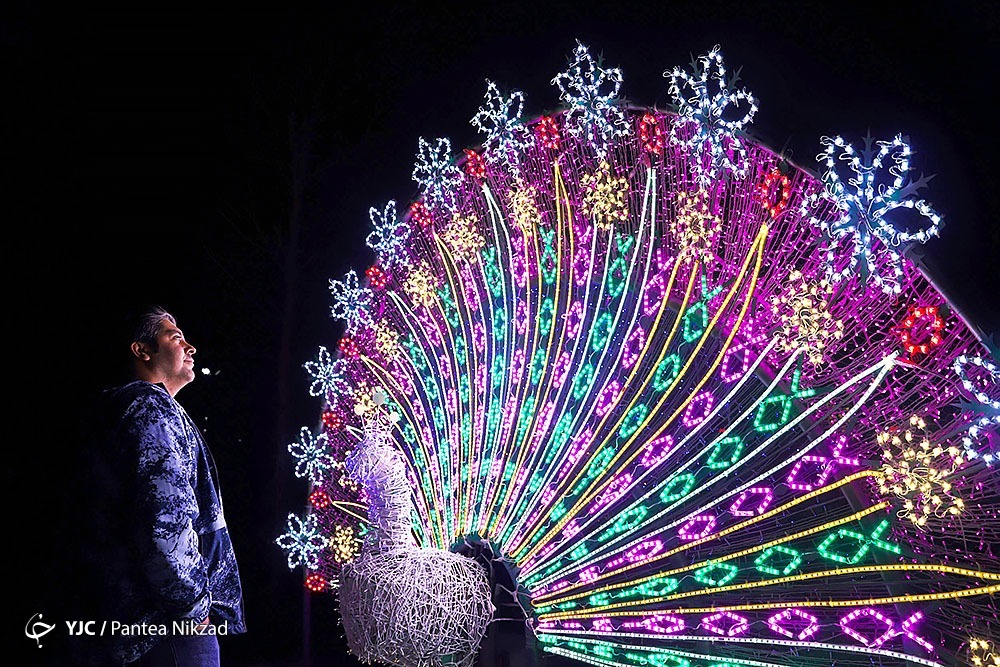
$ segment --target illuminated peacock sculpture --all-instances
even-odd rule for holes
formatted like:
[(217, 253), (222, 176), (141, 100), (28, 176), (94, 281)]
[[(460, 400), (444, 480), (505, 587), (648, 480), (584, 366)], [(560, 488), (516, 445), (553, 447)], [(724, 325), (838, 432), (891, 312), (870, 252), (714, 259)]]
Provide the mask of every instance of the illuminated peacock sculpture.
[(504, 563), (525, 621), (544, 650), (596, 665), (687, 667), (1000, 664), (996, 592), (1000, 587), (1000, 497), (994, 458), (1000, 403), (992, 346), (955, 310), (909, 255), (941, 228), (942, 218), (920, 194), (928, 179), (911, 177), (911, 148), (903, 135), (856, 145), (839, 137), (821, 139), (816, 174), (759, 144), (747, 133), (758, 103), (727, 74), (719, 48), (665, 73), (675, 107), (669, 111), (636, 108), (617, 99), (621, 78), (578, 43), (566, 71), (553, 78), (565, 107), (556, 113), (522, 121), (523, 95), (487, 83), (485, 102), (471, 120), (486, 140), (456, 158), (447, 139), (419, 140), (414, 176), (422, 196), (400, 211), (394, 201), (371, 209), (374, 266), (330, 283), (333, 317), (344, 322), (344, 337), (305, 365), (322, 406), (319, 429), (304, 428), (289, 450), (311, 489), (307, 511), (292, 515), (278, 542), (312, 591), (337, 594), (349, 647), (361, 661), (403, 665), (472, 665), (496, 610), (496, 583), (482, 555)]

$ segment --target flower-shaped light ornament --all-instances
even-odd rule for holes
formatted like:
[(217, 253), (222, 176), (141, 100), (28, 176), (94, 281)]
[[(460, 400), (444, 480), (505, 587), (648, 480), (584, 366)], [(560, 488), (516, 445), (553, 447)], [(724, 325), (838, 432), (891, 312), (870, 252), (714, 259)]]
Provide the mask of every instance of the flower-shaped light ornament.
[[(746, 148), (739, 135), (752, 121), (758, 107), (756, 98), (745, 89), (731, 90), (739, 76), (728, 79), (719, 48), (717, 45), (707, 54), (701, 56), (694, 62), (690, 73), (678, 67), (665, 71), (663, 75), (671, 80), (669, 90), (674, 100), (679, 118), (670, 128), (669, 138), (671, 143), (688, 151), (694, 160), (692, 165), (696, 182), (701, 188), (708, 188), (717, 181), (722, 172), (729, 172), (738, 178), (746, 174)], [(728, 118), (730, 107), (738, 108), (742, 103), (748, 107), (746, 113), (735, 119)], [(715, 85), (718, 91), (710, 90)]]
[[(902, 136), (898, 135), (891, 141), (878, 141), (874, 149), (872, 138), (867, 136), (865, 149), (859, 152), (841, 137), (822, 137), (824, 151), (816, 157), (827, 169), (822, 175), (823, 189), (804, 197), (801, 208), (802, 215), (824, 233), (827, 239), (823, 247), (828, 280), (836, 285), (858, 272), (865, 282), (870, 279), (888, 295), (901, 292), (901, 245), (913, 242), (924, 243), (939, 232), (943, 220), (925, 200), (912, 198), (914, 194), (925, 186), (929, 178), (923, 176), (915, 181), (909, 179), (911, 149)], [(921, 219), (913, 231), (901, 228), (906, 212), (916, 213)], [(832, 203), (835, 211), (832, 219), (816, 212), (826, 203)], [(845, 179), (838, 172), (838, 162), (844, 163), (850, 172)]]
[(578, 41), (574, 54), (574, 61), (569, 68), (552, 79), (552, 83), (560, 88), (560, 98), (569, 106), (564, 116), (564, 123), (569, 133), (578, 136), (584, 133), (589, 144), (602, 159), (607, 151), (608, 143), (616, 137), (630, 134), (623, 112), (615, 104), (622, 82), (622, 74), (619, 68), (605, 69), (599, 63), (595, 63), (587, 47)]

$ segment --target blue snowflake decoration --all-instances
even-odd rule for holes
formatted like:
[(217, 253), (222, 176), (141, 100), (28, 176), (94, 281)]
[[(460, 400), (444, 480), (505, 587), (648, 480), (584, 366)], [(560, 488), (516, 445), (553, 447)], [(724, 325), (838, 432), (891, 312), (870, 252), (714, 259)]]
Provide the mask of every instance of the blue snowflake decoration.
[[(910, 148), (900, 134), (892, 140), (876, 142), (878, 149), (872, 148), (872, 137), (865, 138), (865, 149), (859, 153), (840, 137), (821, 137), (824, 151), (816, 157), (827, 169), (822, 175), (823, 189), (804, 198), (801, 207), (802, 215), (823, 231), (827, 239), (824, 246), (827, 280), (838, 283), (859, 272), (866, 283), (870, 279), (887, 294), (899, 294), (902, 275), (900, 245), (913, 242), (924, 243), (939, 232), (943, 220), (924, 200), (911, 198), (930, 180), (923, 176), (916, 181), (908, 180)], [(924, 219), (915, 231), (900, 229), (891, 220), (901, 212), (913, 212)], [(824, 202), (833, 204), (835, 211), (833, 218), (818, 216), (814, 213)], [(849, 171), (846, 181), (838, 173), (838, 161), (844, 163)]]
[(502, 163), (515, 173), (520, 171), (519, 154), (532, 145), (533, 137), (521, 120), (524, 103), (524, 93), (516, 90), (508, 97), (504, 98), (495, 83), (487, 80), (487, 88), (485, 103), (471, 120), (471, 124), (487, 136), (483, 144), (486, 159), (493, 164)]
[(375, 251), (379, 265), (388, 270), (398, 267), (405, 267), (409, 263), (406, 251), (406, 243), (410, 234), (409, 226), (397, 218), (396, 201), (390, 200), (381, 212), (375, 207), (370, 208), (369, 213), (374, 229), (366, 239), (367, 245)]
[(295, 474), (297, 478), (307, 477), (313, 485), (322, 484), (331, 470), (335, 465), (335, 459), (327, 452), (328, 446), (327, 435), (323, 433), (314, 437), (309, 428), (303, 426), (300, 430), (300, 437), (299, 442), (288, 445), (288, 450), (296, 460)]
[[(706, 188), (718, 178), (722, 172), (728, 172), (737, 177), (743, 177), (746, 172), (746, 147), (739, 134), (751, 123), (758, 108), (756, 98), (744, 89), (732, 90), (738, 78), (728, 79), (719, 47), (715, 46), (708, 54), (700, 56), (692, 65), (691, 73), (676, 67), (663, 73), (671, 80), (669, 90), (675, 102), (679, 119), (670, 127), (670, 142), (687, 150), (693, 158), (694, 177), (700, 186)], [(744, 103), (749, 109), (737, 119), (727, 118), (731, 108), (737, 108)]]
[(451, 142), (446, 138), (438, 138), (433, 148), (421, 136), (418, 143), (417, 159), (411, 178), (418, 183), (427, 204), (454, 213), (457, 207), (455, 191), (462, 179), (461, 171), (454, 165), (451, 153)]
[(306, 362), (303, 366), (308, 373), (314, 378), (309, 390), (310, 395), (316, 397), (325, 397), (329, 403), (337, 394), (350, 392), (350, 385), (347, 375), (347, 365), (345, 361), (340, 359), (334, 361), (326, 347), (320, 345), (317, 360)]
[(290, 513), (287, 518), (287, 531), (275, 540), (276, 544), (286, 551), (288, 567), (292, 569), (300, 565), (308, 569), (316, 569), (319, 564), (319, 555), (326, 546), (327, 540), (320, 532), (315, 514), (307, 514), (305, 521)]
[[(560, 99), (570, 105), (565, 114), (565, 123), (569, 133), (578, 136), (585, 133), (588, 142), (602, 159), (607, 151), (607, 145), (613, 138), (629, 134), (630, 130), (621, 110), (614, 105), (621, 87), (622, 75), (618, 68), (605, 69), (593, 60), (587, 47), (578, 41), (574, 54), (575, 59), (566, 71), (553, 78), (552, 83), (560, 88)], [(608, 90), (603, 95), (601, 90)]]
[(345, 276), (344, 281), (329, 280), (329, 288), (333, 296), (334, 303), (331, 309), (331, 316), (336, 319), (346, 320), (347, 325), (347, 332), (351, 334), (355, 333), (360, 325), (371, 324), (371, 315), (369, 311), (372, 303), (373, 295), (372, 290), (360, 286), (357, 275), (352, 268)]

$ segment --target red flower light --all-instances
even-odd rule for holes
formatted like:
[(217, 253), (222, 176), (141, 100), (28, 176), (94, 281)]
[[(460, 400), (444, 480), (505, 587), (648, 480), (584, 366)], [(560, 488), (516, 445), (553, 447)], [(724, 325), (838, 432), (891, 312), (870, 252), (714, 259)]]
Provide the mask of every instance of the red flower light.
[(366, 270), (365, 274), (369, 278), (371, 286), (377, 289), (380, 289), (385, 287), (388, 281), (388, 275), (379, 267), (373, 265)]
[(773, 168), (765, 177), (757, 189), (758, 198), (774, 219), (784, 211), (786, 207), (791, 194), (790, 179), (777, 168)]
[(641, 143), (646, 151), (657, 155), (662, 154), (664, 147), (663, 131), (658, 120), (654, 114), (647, 112), (642, 117), (639, 122), (639, 134)]
[(332, 504), (332, 500), (328, 493), (320, 488), (312, 492), (309, 497), (310, 502), (316, 509), (323, 509), (328, 507)]
[(325, 591), (327, 587), (327, 581), (325, 577), (317, 573), (313, 573), (306, 577), (304, 584), (306, 588), (313, 592), (319, 593)]
[(324, 411), (322, 415), (322, 422), (327, 429), (332, 431), (340, 429), (343, 425), (343, 418), (338, 414), (331, 411)]
[(537, 138), (544, 148), (551, 149), (558, 149), (561, 137), (555, 121), (551, 116), (542, 116), (534, 129)]
[(412, 204), (410, 208), (411, 215), (421, 228), (426, 228), (432, 224), (433, 220), (430, 210), (421, 202), (418, 201)]
[(485, 178), (486, 172), (486, 165), (482, 156), (478, 153), (470, 149), (463, 149), (466, 156), (465, 169), (466, 173), (471, 177), (479, 181)]
[(945, 326), (945, 320), (939, 315), (937, 306), (920, 306), (910, 308), (907, 316), (897, 327), (903, 348), (912, 361), (919, 355), (926, 355), (943, 340), (943, 330)]
[(357, 345), (354, 340), (346, 336), (341, 338), (338, 344), (338, 349), (348, 358), (356, 358), (359, 354)]

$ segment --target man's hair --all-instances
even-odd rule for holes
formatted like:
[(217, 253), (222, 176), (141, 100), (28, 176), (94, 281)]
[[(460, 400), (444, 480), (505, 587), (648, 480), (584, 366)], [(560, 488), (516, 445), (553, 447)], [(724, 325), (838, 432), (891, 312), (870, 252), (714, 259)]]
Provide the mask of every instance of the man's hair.
[(176, 321), (173, 315), (161, 306), (156, 305), (144, 310), (134, 317), (132, 337), (131, 342), (138, 342), (150, 347), (153, 352), (158, 351), (158, 345), (157, 336), (160, 330), (162, 321), (166, 320), (175, 325)]

